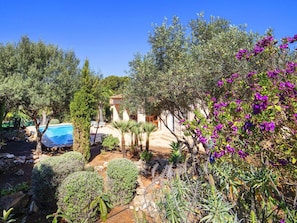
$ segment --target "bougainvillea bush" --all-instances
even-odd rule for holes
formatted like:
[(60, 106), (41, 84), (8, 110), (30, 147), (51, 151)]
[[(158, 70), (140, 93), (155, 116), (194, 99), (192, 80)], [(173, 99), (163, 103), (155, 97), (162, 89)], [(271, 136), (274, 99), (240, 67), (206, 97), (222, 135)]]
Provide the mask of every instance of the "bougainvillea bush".
[[(253, 50), (242, 49), (236, 54), (236, 58), (244, 63), (255, 63), (255, 70), (245, 74), (235, 73), (226, 79), (219, 80), (217, 84), (222, 93), (219, 99), (207, 95), (209, 102), (209, 113), (207, 117), (198, 111), (195, 112), (195, 120), (181, 122), (186, 126), (185, 134), (194, 136), (197, 141), (204, 145), (205, 151), (208, 156), (209, 165), (215, 180), (217, 188), (225, 191), (225, 197), (234, 204), (234, 209), (238, 216), (245, 221), (249, 218), (258, 219), (262, 222), (276, 221), (291, 222), (296, 217), (297, 197), (296, 198), (297, 161), (297, 63), (293, 45), (297, 40), (297, 35), (282, 39), (280, 44), (271, 36), (267, 36), (257, 42)], [(229, 174), (225, 173), (230, 168)]]

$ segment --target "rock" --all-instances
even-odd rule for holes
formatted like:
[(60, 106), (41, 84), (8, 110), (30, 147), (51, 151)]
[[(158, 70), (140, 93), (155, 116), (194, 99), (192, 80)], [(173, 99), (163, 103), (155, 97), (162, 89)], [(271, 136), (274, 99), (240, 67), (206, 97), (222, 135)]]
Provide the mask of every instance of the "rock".
[(8, 154), (7, 153), (6, 158), (10, 159), (15, 157), (15, 155), (13, 154)]
[(39, 209), (35, 202), (33, 201), (32, 201), (29, 206), (29, 210), (28, 213), (30, 214), (37, 213)]
[(104, 162), (103, 165), (104, 168), (107, 168), (108, 162)]
[(145, 188), (137, 188), (136, 190), (136, 194), (139, 195), (144, 195), (145, 193)]
[(7, 210), (10, 208), (14, 208), (13, 212), (15, 215), (24, 213), (25, 211), (25, 209), (29, 201), (29, 196), (21, 191), (19, 191), (19, 192), (1, 197), (0, 202), (0, 210), (5, 209), (3, 210)]
[(104, 169), (104, 167), (102, 166), (96, 166), (95, 165), (94, 170), (98, 172), (102, 172)]

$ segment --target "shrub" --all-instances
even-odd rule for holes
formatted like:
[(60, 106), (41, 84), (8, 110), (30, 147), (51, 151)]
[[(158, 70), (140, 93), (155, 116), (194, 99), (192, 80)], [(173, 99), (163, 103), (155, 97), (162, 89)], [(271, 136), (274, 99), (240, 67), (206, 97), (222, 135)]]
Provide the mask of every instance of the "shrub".
[(141, 160), (143, 160), (147, 162), (149, 162), (151, 160), (153, 155), (152, 152), (145, 150), (142, 152), (141, 152), (140, 156)]
[(180, 163), (184, 162), (185, 158), (185, 156), (182, 152), (181, 149), (182, 151), (181, 144), (178, 142), (174, 142), (174, 141), (170, 143), (171, 150), (172, 150), (169, 158), (169, 162), (173, 163), (175, 165), (179, 163)]
[(56, 198), (55, 196), (57, 188), (61, 183), (69, 174), (74, 172), (84, 170), (84, 159), (81, 153), (75, 152), (69, 152), (60, 156), (50, 157), (40, 161), (39, 163), (35, 165), (32, 171), (32, 187), (35, 201), (40, 205), (50, 208), (54, 208), (52, 204), (55, 204)]
[(109, 134), (110, 135), (108, 135), (103, 138), (102, 145), (103, 148), (110, 151), (111, 150), (112, 150), (119, 146), (119, 142), (120, 143), (118, 138), (113, 136)]
[(125, 158), (117, 158), (119, 159), (114, 159), (109, 162), (107, 168), (107, 177), (108, 187), (110, 191), (111, 197), (111, 201), (113, 205), (121, 204), (125, 204), (129, 203), (132, 199), (133, 198), (137, 183), (138, 171), (137, 166), (131, 161)]
[(60, 123), (59, 119), (51, 119), (49, 123), (50, 124), (60, 124)]
[(64, 215), (65, 215), (68, 221), (73, 223), (90, 222), (96, 222), (98, 216), (97, 209), (91, 208), (90, 204), (97, 198), (102, 196), (103, 190), (103, 180), (101, 176), (94, 172), (86, 171), (80, 171), (71, 174), (63, 180), (61, 184), (58, 189), (58, 201), (57, 203), (59, 211)]

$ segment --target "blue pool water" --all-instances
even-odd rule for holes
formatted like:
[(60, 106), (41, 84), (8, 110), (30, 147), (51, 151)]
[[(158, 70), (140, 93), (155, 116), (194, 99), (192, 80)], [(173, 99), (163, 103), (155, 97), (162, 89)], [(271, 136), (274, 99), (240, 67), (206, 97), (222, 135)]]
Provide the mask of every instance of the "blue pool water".
[[(60, 125), (52, 125), (48, 126), (48, 128), (42, 138), (42, 142), (45, 146), (50, 148), (53, 147), (71, 147), (73, 144), (73, 128), (72, 124), (64, 124), (62, 125), (58, 124)], [(45, 127), (46, 126), (43, 126), (39, 127), (40, 131), (43, 131)]]

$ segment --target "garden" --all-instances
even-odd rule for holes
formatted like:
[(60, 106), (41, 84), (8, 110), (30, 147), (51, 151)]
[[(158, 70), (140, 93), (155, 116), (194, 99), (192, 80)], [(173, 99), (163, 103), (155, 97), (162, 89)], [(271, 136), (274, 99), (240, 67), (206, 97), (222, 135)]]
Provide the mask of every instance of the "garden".
[[(189, 222), (248, 222), (252, 223), (265, 222), (293, 223), (297, 221), (297, 74), (296, 49), (297, 35), (276, 40), (270, 30), (262, 37), (244, 31), (231, 25), (222, 19), (212, 19), (209, 23), (200, 17), (190, 23), (192, 38), (186, 38), (184, 29), (176, 16), (171, 26), (166, 23), (156, 27), (149, 39), (153, 51), (143, 56), (137, 54), (130, 64), (131, 69), (130, 78), (122, 92), (125, 96), (122, 110), (127, 109), (133, 114), (140, 110), (144, 110), (146, 114), (159, 114), (160, 121), (166, 124), (161, 115), (165, 111), (169, 111), (178, 122), (172, 129), (167, 125), (169, 132), (175, 137), (170, 144), (168, 153), (161, 155), (160, 150), (156, 153), (150, 145), (150, 139), (157, 128), (152, 124), (122, 121), (112, 121), (112, 126), (119, 131), (120, 137), (109, 135), (104, 136), (96, 157), (108, 157), (107, 154), (118, 154), (98, 167), (90, 166), (94, 158), (94, 148), (90, 144), (90, 122), (99, 107), (100, 121), (109, 94), (106, 88), (99, 92), (100, 80), (91, 75), (86, 61), (77, 80), (81, 86), (66, 103), (62, 97), (36, 103), (20, 104), (29, 111), (37, 131), (37, 140), (34, 145), (38, 160), (37, 164), (30, 163), (32, 170), (30, 185), (30, 192), (35, 205), (41, 210), (46, 210), (43, 221), (54, 222), (112, 222), (114, 211), (121, 207), (129, 207), (129, 213), (133, 212), (133, 217), (125, 222), (168, 222), (172, 223)], [(49, 123), (50, 117), (44, 130), (40, 131), (38, 118), (41, 112), (53, 115), (63, 111), (73, 123), (74, 130), (73, 135), (74, 139), (71, 151), (59, 151), (41, 160), (42, 154), (49, 152), (41, 147), (41, 139)], [(13, 222), (13, 208), (3, 209), (2, 222)], [(140, 208), (133, 205), (137, 196), (142, 202)], [(56, 102), (62, 101), (69, 106), (69, 111)], [(130, 135), (131, 142), (125, 141), (125, 135)], [(24, 185), (19, 190), (29, 190)], [(177, 133), (177, 126), (181, 131)]]

